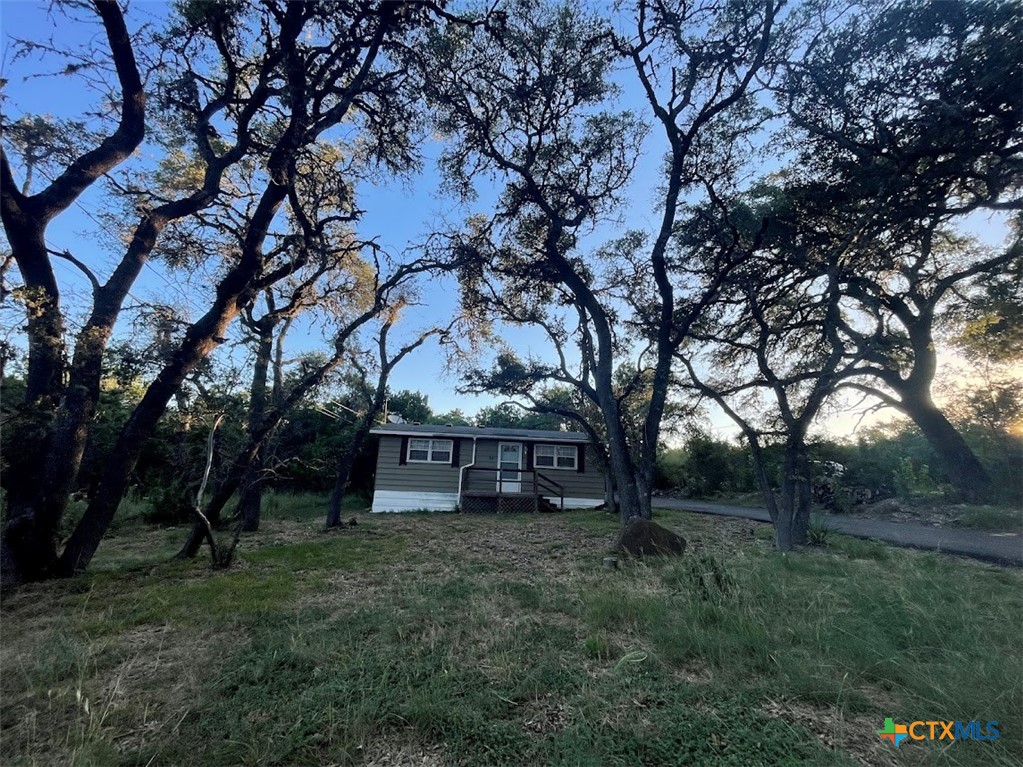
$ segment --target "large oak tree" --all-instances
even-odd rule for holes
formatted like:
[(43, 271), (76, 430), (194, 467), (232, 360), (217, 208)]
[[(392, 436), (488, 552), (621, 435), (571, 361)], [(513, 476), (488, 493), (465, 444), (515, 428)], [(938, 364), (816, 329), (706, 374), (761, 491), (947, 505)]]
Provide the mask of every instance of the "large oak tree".
[[(641, 0), (631, 8), (632, 31), (620, 38), (605, 18), (564, 5), (529, 2), (511, 4), (503, 26), (443, 37), (434, 42), (442, 65), (431, 82), (431, 96), (439, 112), (439, 128), (456, 143), (444, 159), (454, 188), (465, 191), (482, 179), (497, 178), (502, 192), (490, 223), (474, 219), (456, 247), (478, 253), (476, 273), (467, 274), (463, 286), (468, 303), (504, 323), (534, 326), (546, 334), (560, 362), (525, 372), (528, 378), (543, 373), (578, 390), (599, 412), (623, 523), (635, 516), (649, 517), (654, 466), (675, 351), (718, 288), (717, 274), (697, 282), (682, 280), (669, 252), (684, 199), (730, 151), (730, 141), (739, 142), (758, 121), (750, 100), (769, 59), (780, 4), (771, 1), (723, 6), (715, 2), (671, 3)], [(667, 147), (654, 231), (595, 247), (594, 230), (614, 219), (624, 207), (645, 126), (635, 114), (616, 108), (615, 72), (624, 64), (635, 78), (659, 135)], [(643, 390), (645, 403), (639, 438), (630, 440), (622, 398)], [(633, 297), (644, 302), (640, 331), (628, 324)], [(617, 375), (630, 368), (632, 380), (619, 385)], [(627, 293), (622, 273), (630, 275)]]
[[(359, 213), (352, 204), (339, 214), (320, 211), (303, 192), (299, 170), (318, 144), (342, 126), (351, 135), (358, 132), (360, 149), (367, 160), (395, 170), (414, 162), (415, 91), (409, 87), (409, 69), (401, 61), (406, 36), (434, 18), (436, 5), (340, 2), (294, 3), (269, 0), (257, 4), (182, 3), (160, 44), (163, 58), (158, 89), (161, 131), (190, 157), (190, 172), (177, 175), (189, 189), (171, 194), (122, 182), (115, 188), (133, 199), (133, 208), (142, 212), (121, 258), (105, 283), (78, 258), (94, 287), (91, 315), (77, 337), (69, 367), (62, 362), (67, 344), (45, 227), (90, 184), (130, 154), (146, 131), (145, 89), (138, 74), (134, 48), (117, 3), (97, 2), (120, 84), (122, 116), (118, 129), (97, 147), (71, 163), (50, 187), (31, 197), (19, 193), (6, 153), (3, 159), (3, 222), (29, 295), (29, 392), (24, 414), (35, 426), (24, 451), (37, 459), (4, 476), (12, 479), (3, 542), (3, 567), (6, 581), (79, 571), (89, 563), (118, 507), (141, 449), (183, 380), (226, 338), (229, 325), (260, 293), (322, 254), (338, 218), (353, 221)], [(162, 235), (177, 222), (203, 229), (200, 214), (208, 208), (234, 206), (232, 173), (246, 178), (253, 193), (238, 247), (213, 255), (221, 260), (207, 308), (184, 332), (179, 344), (126, 421), (85, 512), (58, 556), (57, 533), (77, 472), (99, 390), (103, 352), (128, 293)]]

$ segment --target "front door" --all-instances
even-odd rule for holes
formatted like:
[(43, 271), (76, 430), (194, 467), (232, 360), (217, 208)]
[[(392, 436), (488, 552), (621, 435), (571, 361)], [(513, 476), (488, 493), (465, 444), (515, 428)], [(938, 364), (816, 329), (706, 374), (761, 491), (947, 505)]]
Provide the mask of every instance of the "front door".
[(503, 443), (499, 443), (498, 454), (497, 491), (501, 493), (521, 493), (521, 474), (523, 454), (523, 447), (521, 443)]

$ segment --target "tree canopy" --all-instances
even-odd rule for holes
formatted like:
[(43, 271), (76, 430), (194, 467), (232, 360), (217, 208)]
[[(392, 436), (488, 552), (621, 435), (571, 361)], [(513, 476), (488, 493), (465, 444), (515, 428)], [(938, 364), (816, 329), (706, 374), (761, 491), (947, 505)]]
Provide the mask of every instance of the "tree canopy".
[[(4, 523), (1, 553), (5, 582), (71, 574), (87, 567), (160, 431), (175, 419), (181, 453), (208, 446), (212, 484), (209, 504), (194, 503), (197, 526), (207, 526), (240, 488), (239, 516), (258, 525), (258, 498), (288, 418), (330, 417), (324, 401), (305, 409), (317, 392), (333, 391), (358, 418), (335, 453), (333, 525), (368, 428), (386, 412), (413, 421), (584, 430), (595, 446), (623, 523), (649, 515), (663, 441), (691, 433), (706, 402), (730, 417), (744, 437), (782, 549), (803, 541), (809, 516), (809, 433), (852, 392), (903, 413), (919, 427), (960, 498), (985, 501), (997, 491), (991, 460), (976, 453), (971, 418), (1000, 439), (1017, 416), (1023, 160), (1023, 16), (1007, 0), (877, 3), (635, 0), (608, 8), (548, 0), (515, 0), (495, 6), (436, 2), (181, 2), (147, 24), (112, 0), (53, 6), (102, 31), (78, 49), (39, 40), (17, 41), (19, 63), (36, 57), (60, 88), (92, 89), (98, 104), (56, 118), (3, 106), (0, 207), (5, 237), (0, 305), (18, 326), (0, 341), (4, 375), (16, 367), (20, 400), (5, 409)], [(438, 338), (460, 391), (503, 398), (481, 412), (435, 412), (419, 392), (393, 390), (392, 370)], [(435, 182), (442, 214), (423, 218), (420, 240), (385, 247), (386, 227), (366, 225), (375, 187), (405, 185), (421, 195), (423, 179)], [(954, 347), (983, 370), (987, 399), (943, 403), (936, 388), (943, 350)], [(63, 226), (79, 210), (98, 226), (96, 242), (75, 241)], [(990, 216), (1007, 235), (1001, 243), (976, 237), (979, 217)], [(159, 274), (167, 291), (137, 299), (148, 272)], [(457, 294), (457, 308), (439, 313), (429, 305), (445, 289)], [(86, 493), (85, 511), (68, 530), (71, 498)], [(771, 449), (784, 453), (778, 477), (764, 468)], [(370, 210), (394, 221), (405, 211)]]

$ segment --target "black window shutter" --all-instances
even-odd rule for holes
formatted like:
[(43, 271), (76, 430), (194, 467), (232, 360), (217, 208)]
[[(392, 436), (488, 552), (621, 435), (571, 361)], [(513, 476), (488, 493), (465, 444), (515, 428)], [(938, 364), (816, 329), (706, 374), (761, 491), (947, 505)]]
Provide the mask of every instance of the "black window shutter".
[(460, 450), (461, 440), (456, 438), (453, 442), (451, 461), (451, 466), (456, 467), (460, 466)]
[(531, 472), (534, 468), (534, 445), (530, 443), (525, 443), (524, 447), (525, 455), (525, 469)]
[(407, 461), (408, 445), (409, 436), (402, 436), (400, 442), (399, 465), (406, 465)]
[(579, 444), (577, 447), (577, 472), (582, 473), (585, 471), (585, 458), (586, 444)]

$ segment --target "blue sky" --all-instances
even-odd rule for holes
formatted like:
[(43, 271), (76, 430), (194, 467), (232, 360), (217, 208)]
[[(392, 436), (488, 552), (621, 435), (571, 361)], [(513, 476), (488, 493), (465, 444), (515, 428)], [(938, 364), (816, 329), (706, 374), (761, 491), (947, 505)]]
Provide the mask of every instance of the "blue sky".
[[(15, 60), (13, 38), (43, 41), (51, 38), (63, 45), (83, 44), (100, 30), (95, 26), (69, 24), (63, 17), (47, 14), (46, 5), (26, 0), (0, 2), (0, 28), (3, 38), (3, 76), (7, 81), (5, 110), (12, 119), (25, 112), (71, 118), (94, 106), (90, 94), (79, 89), (65, 89), (60, 78), (27, 77), (47, 67), (36, 56)], [(460, 221), (451, 204), (439, 196), (437, 175), (433, 172), (435, 157), (426, 157), (423, 173), (408, 183), (385, 178), (375, 185), (364, 184), (359, 190), (359, 203), (367, 212), (359, 228), (364, 237), (375, 237), (385, 250), (395, 255), (420, 241), (440, 214)], [(102, 197), (98, 190), (87, 192), (79, 202), (54, 221), (47, 234), (51, 246), (60, 250), (67, 248), (104, 278), (118, 254), (113, 248), (104, 248), (101, 241), (108, 236), (88, 213)], [(445, 374), (443, 355), (435, 343), (431, 343), (407, 359), (393, 374), (392, 389), (414, 388), (428, 394), (433, 408), (444, 411), (457, 407), (471, 413), (494, 398), (469, 398), (454, 394), (455, 379)], [(406, 322), (409, 331), (429, 324), (433, 319), (451, 316), (458, 303), (453, 282), (437, 279), (424, 282), (421, 293), (423, 305), (410, 312)], [(179, 277), (153, 261), (140, 277), (132, 293), (142, 299), (152, 296), (184, 301)], [(57, 259), (54, 264), (68, 304), (73, 310), (75, 294), (87, 291), (88, 283), (73, 266)], [(126, 19), (131, 29), (166, 12), (168, 4), (134, 2)], [(293, 336), (296, 346), (306, 350), (316, 349), (321, 340), (314, 333), (303, 339), (298, 331)]]
[[(65, 88), (62, 78), (31, 76), (56, 67), (33, 56), (16, 60), (12, 41), (17, 38), (39, 41), (50, 39), (64, 45), (83, 44), (102, 31), (97, 24), (69, 24), (67, 19), (47, 12), (47, 5), (25, 0), (0, 3), (0, 25), (3, 37), (3, 77), (7, 79), (5, 109), (12, 120), (24, 112), (74, 118), (96, 105), (86, 90)], [(395, 256), (419, 244), (441, 220), (454, 225), (492, 200), (498, 189), (479, 188), (480, 199), (465, 208), (442, 194), (435, 166), (440, 147), (429, 143), (423, 149), (423, 171), (408, 181), (382, 177), (377, 183), (363, 183), (358, 188), (358, 204), (366, 211), (358, 227), (361, 237), (374, 238), (388, 252)], [(436, 412), (459, 408), (470, 414), (503, 398), (455, 394), (458, 378), (447, 371), (443, 350), (432, 341), (405, 360), (392, 376), (391, 389), (415, 389), (427, 394)], [(120, 255), (115, 247), (102, 247), (112, 236), (94, 217), (95, 206), (103, 197), (95, 188), (52, 223), (48, 235), (51, 247), (60, 250), (67, 248), (104, 278)], [(409, 312), (405, 322), (408, 332), (451, 316), (457, 309), (457, 287), (453, 279), (438, 277), (421, 283), (421, 305)], [(153, 297), (184, 304), (188, 293), (180, 286), (180, 277), (153, 260), (143, 272), (132, 293), (142, 301)], [(56, 259), (55, 268), (73, 316), (75, 296), (87, 292), (88, 282), (72, 265)], [(541, 333), (528, 329), (515, 329), (505, 339), (522, 355), (546, 353)], [(158, 2), (134, 2), (127, 16), (130, 30), (161, 16), (169, 6)], [(291, 339), (300, 350), (315, 350), (321, 341), (315, 332), (304, 339), (294, 330)], [(191, 299), (192, 309), (197, 312), (202, 303)], [(126, 314), (120, 332), (129, 332)]]
[[(91, 94), (79, 88), (67, 89), (60, 78), (24, 78), (40, 69), (38, 58), (15, 59), (12, 38), (50, 39), (63, 44), (83, 43), (100, 31), (98, 26), (68, 23), (65, 18), (49, 16), (46, 3), (7, 0), (0, 4), (0, 27), (3, 39), (3, 77), (7, 79), (5, 110), (12, 119), (25, 112), (73, 118), (92, 105)], [(396, 255), (420, 242), (442, 220), (456, 225), (470, 212), (482, 208), (497, 190), (482, 188), (479, 204), (464, 209), (441, 193), (435, 162), (439, 147), (435, 144), (425, 145), (423, 172), (406, 182), (387, 178), (358, 187), (358, 203), (366, 212), (358, 228), (362, 237), (376, 237), (381, 247)], [(443, 350), (432, 342), (410, 357), (393, 373), (391, 389), (415, 389), (428, 395), (435, 412), (459, 408), (469, 415), (501, 398), (456, 395), (457, 378), (446, 371)], [(110, 235), (90, 215), (102, 195), (95, 189), (52, 224), (49, 234), (51, 247), (70, 250), (104, 277), (119, 253), (109, 242)], [(647, 144), (636, 175), (631, 207), (622, 215), (628, 228), (651, 229), (656, 215), (657, 166), (663, 153), (655, 130)], [(436, 278), (421, 285), (421, 304), (405, 318), (408, 332), (452, 315), (457, 309), (456, 286), (451, 279)], [(181, 286), (181, 278), (154, 261), (142, 274), (133, 293), (141, 301), (151, 297), (182, 304), (190, 300)], [(506, 334), (507, 342), (521, 354), (545, 355), (547, 349), (539, 332), (519, 329)], [(71, 265), (58, 260), (55, 266), (73, 312), (75, 294), (87, 291), (88, 283)], [(1000, 245), (1007, 232), (999, 220), (976, 216), (967, 227), (988, 244)], [(158, 2), (134, 2), (127, 18), (132, 29), (165, 13), (168, 5)], [(624, 75), (621, 108), (642, 108), (642, 96)], [(321, 341), (311, 332), (306, 339), (293, 334), (297, 347), (313, 350)], [(724, 434), (733, 431), (725, 418), (714, 415), (711, 428)], [(838, 432), (850, 430), (853, 420), (843, 419), (834, 424)], [(614, 234), (614, 229), (604, 229), (602, 235)], [(201, 308), (197, 301), (192, 310)]]

